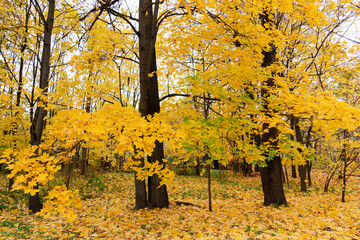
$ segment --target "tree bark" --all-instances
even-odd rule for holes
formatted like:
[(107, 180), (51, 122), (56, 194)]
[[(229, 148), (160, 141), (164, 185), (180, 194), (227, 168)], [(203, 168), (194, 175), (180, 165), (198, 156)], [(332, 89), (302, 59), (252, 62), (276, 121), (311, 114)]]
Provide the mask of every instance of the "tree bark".
[[(271, 159), (268, 157), (269, 153), (265, 152), (265, 156), (267, 156), (266, 165), (265, 167), (260, 167), (260, 171), (263, 191), (264, 193), (264, 207), (272, 204), (282, 205), (287, 204), (283, 190), (282, 169), (281, 159), (278, 153)], [(278, 142), (279, 130), (275, 127), (269, 127), (269, 123), (264, 123), (263, 126), (264, 132), (261, 139), (262, 144), (269, 143), (270, 147), (268, 151), (272, 150), (277, 151), (278, 149)], [(263, 98), (263, 107), (265, 114), (268, 118), (272, 118), (271, 113), (273, 110), (269, 108), (269, 98), (271, 95), (270, 89), (275, 87), (275, 83), (273, 78), (269, 77), (265, 82), (261, 90), (261, 94)], [(263, 50), (263, 61), (261, 67), (265, 68), (270, 66), (275, 63), (276, 59), (276, 48), (273, 42), (269, 43), (270, 50), (268, 51)], [(260, 16), (261, 24), (266, 28), (267, 24), (272, 23), (267, 12), (265, 12)]]
[[(158, 83), (155, 46), (157, 33), (157, 24), (158, 6), (160, 2), (153, 3), (152, 0), (139, 0), (139, 51), (140, 73), (140, 97), (139, 110), (142, 116), (148, 116), (160, 112), (160, 105), (158, 87)], [(160, 181), (159, 176), (155, 175), (148, 178), (148, 188), (149, 194), (148, 199), (149, 207), (153, 208), (158, 207), (162, 208), (170, 206), (169, 205), (167, 190), (166, 185), (160, 186)], [(163, 144), (159, 142), (156, 142), (152, 155), (148, 157), (148, 161), (152, 163), (157, 161), (164, 167), (163, 159), (164, 157)], [(135, 188), (139, 190), (134, 193), (137, 195), (146, 194), (142, 188)], [(140, 204), (136, 204), (141, 208), (147, 204), (144, 203)], [(136, 199), (143, 199), (144, 196), (137, 196)], [(138, 183), (139, 187), (146, 183)]]
[[(40, 88), (42, 91), (42, 95), (38, 100), (37, 107), (35, 112), (35, 116), (30, 129), (31, 139), (30, 143), (34, 146), (39, 146), (40, 144), (45, 124), (45, 118), (47, 114), (47, 111), (45, 107), (47, 103), (44, 100), (47, 96), (49, 81), (50, 66), (51, 46), (51, 39), (53, 27), (54, 19), (55, 4), (55, 0), (48, 0), (48, 12), (46, 21), (44, 23), (44, 31), (43, 46), (41, 62), (40, 75)], [(42, 209), (42, 204), (40, 203), (39, 194), (32, 196), (30, 195), (28, 208), (34, 213), (38, 212)]]
[(200, 166), (201, 162), (200, 164), (200, 159), (201, 158), (197, 157), (196, 162), (195, 171), (197, 176), (200, 176)]
[[(211, 169), (210, 164), (207, 164), (206, 167), (208, 182), (208, 206), (210, 213), (212, 210), (212, 204), (211, 187)], [(206, 156), (207, 158), (207, 153)]]
[[(83, 146), (81, 153), (81, 160), (80, 171), (80, 175), (86, 176), (86, 169), (89, 150), (88, 148), (84, 147)], [(90, 113), (91, 111), (91, 97), (89, 96), (86, 97), (86, 102), (85, 109), (87, 113)]]
[[(161, 208), (168, 207), (169, 205), (168, 195), (166, 185), (161, 185), (160, 187), (160, 180), (161, 180), (156, 174), (148, 178), (148, 183), (149, 195), (148, 200), (149, 204), (149, 208), (153, 208), (157, 207)], [(165, 167), (163, 160), (164, 157), (163, 144), (164, 143), (156, 141), (156, 146), (150, 158), (150, 162), (153, 163), (156, 161), (161, 165)]]
[[(307, 192), (306, 175), (306, 163), (302, 165), (297, 166), (299, 167), (298, 168), (300, 179), (301, 192)], [(295, 133), (296, 141), (300, 143), (302, 145), (304, 144), (303, 137), (300, 129), (299, 122), (299, 118), (297, 117), (292, 116), (292, 117), (294, 120)], [(300, 154), (302, 151), (300, 148), (298, 150)]]
[(291, 166), (292, 174), (292, 178), (297, 178), (296, 166), (293, 164)]
[[(311, 187), (312, 183), (311, 177), (312, 161), (311, 159), (311, 161), (307, 160), (306, 163), (307, 178), (308, 182), (308, 186)], [(306, 147), (309, 148), (311, 147), (311, 137), (312, 125), (311, 125), (308, 130), (307, 132), (306, 143)]]

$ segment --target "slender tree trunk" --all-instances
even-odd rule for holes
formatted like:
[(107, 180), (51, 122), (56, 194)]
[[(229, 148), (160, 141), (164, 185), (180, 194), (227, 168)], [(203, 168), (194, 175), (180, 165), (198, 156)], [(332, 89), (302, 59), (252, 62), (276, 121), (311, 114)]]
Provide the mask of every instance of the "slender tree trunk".
[[(40, 88), (42, 91), (42, 97), (46, 97), (48, 91), (49, 81), (50, 66), (51, 46), (51, 39), (53, 27), (54, 19), (55, 4), (55, 0), (48, 0), (48, 12), (46, 21), (44, 23), (44, 27), (43, 48), (41, 61), (40, 76)], [(35, 146), (39, 146), (41, 141), (43, 131), (45, 124), (45, 118), (47, 114), (46, 105), (46, 101), (44, 101), (39, 98), (38, 101), (34, 119), (33, 120), (30, 130), (31, 138), (31, 145)], [(42, 204), (40, 203), (39, 194), (32, 196), (30, 194), (29, 203), (29, 209), (34, 213), (38, 212), (42, 209)]]
[(308, 186), (311, 187), (312, 185), (311, 175), (312, 163), (311, 161), (306, 161), (306, 167), (307, 175), (306, 173), (308, 184)]
[(286, 183), (286, 180), (284, 168), (282, 168), (282, 177), (283, 183)]
[[(211, 186), (211, 168), (210, 164), (207, 164), (206, 167), (208, 182), (208, 206), (210, 213), (212, 210), (212, 203)], [(207, 158), (207, 155), (206, 156)]]
[[(306, 163), (302, 165), (297, 166), (299, 167), (298, 168), (300, 178), (301, 192), (307, 192), (306, 175)], [(303, 137), (300, 129), (299, 122), (299, 118), (297, 117), (292, 116), (294, 124), (295, 130), (295, 135), (296, 141), (300, 143), (302, 145), (304, 144)], [(300, 153), (303, 151), (300, 149), (298, 149), (299, 153)]]
[[(264, 193), (264, 206), (275, 204), (280, 205), (287, 204), (283, 190), (282, 169), (281, 159), (278, 153), (271, 159), (266, 159), (266, 167), (260, 167), (260, 171), (263, 191)], [(278, 142), (279, 130), (275, 127), (269, 127), (269, 123), (264, 123), (263, 126), (264, 132), (261, 140), (262, 144), (268, 143), (270, 148), (269, 151), (273, 150), (277, 151), (278, 147)], [(273, 78), (269, 77), (264, 84), (261, 90), (261, 94), (263, 98), (263, 107), (265, 114), (269, 119), (273, 116), (268, 112), (272, 111), (269, 107), (269, 98), (271, 95), (270, 89), (275, 87), (275, 83)], [(273, 42), (269, 43), (270, 51), (263, 51), (263, 55), (264, 57), (261, 66), (265, 68), (270, 66), (275, 63), (276, 59), (276, 48)], [(270, 20), (268, 13), (264, 12), (261, 16), (261, 22), (264, 27), (267, 27), (267, 24), (272, 24), (272, 20)], [(265, 157), (269, 154), (265, 153)]]
[(289, 180), (288, 173), (286, 165), (284, 165), (285, 171), (286, 181), (289, 189)]
[(86, 174), (87, 157), (88, 155), (88, 149), (84, 147), (82, 147), (81, 152), (81, 159), (80, 174), (81, 175), (85, 176)]
[(292, 175), (291, 174), (292, 178), (297, 178), (297, 174), (296, 167), (294, 164), (291, 165)]
[[(306, 163), (306, 169), (308, 184), (308, 185), (310, 188), (312, 184), (311, 177), (312, 161), (307, 160)], [(306, 141), (306, 147), (309, 148), (311, 147), (311, 136), (312, 128), (313, 126), (311, 125), (308, 130), (307, 132)]]
[(200, 166), (201, 162), (200, 164), (200, 160), (199, 156), (196, 160), (196, 162), (195, 171), (197, 176), (200, 176)]
[[(80, 171), (80, 175), (86, 176), (86, 169), (88, 157), (89, 149), (85, 147), (83, 147), (81, 153), (81, 160)], [(86, 104), (85, 109), (87, 113), (90, 113), (91, 111), (91, 97), (87, 96), (86, 99)]]
[(78, 146), (75, 153), (72, 157), (69, 163), (65, 179), (65, 184), (68, 189), (69, 189), (70, 182), (72, 173), (75, 166), (76, 162), (78, 162), (80, 156), (79, 155), (80, 146)]

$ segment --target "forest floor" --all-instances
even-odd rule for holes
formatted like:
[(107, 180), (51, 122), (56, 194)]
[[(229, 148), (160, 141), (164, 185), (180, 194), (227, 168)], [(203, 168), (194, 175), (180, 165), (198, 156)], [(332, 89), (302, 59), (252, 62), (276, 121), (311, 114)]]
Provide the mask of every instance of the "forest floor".
[[(209, 212), (207, 208), (207, 181), (206, 177), (186, 176), (177, 176), (172, 185), (168, 187), (171, 208), (165, 209), (154, 209), (134, 210), (134, 198), (133, 175), (129, 173), (105, 173), (101, 175), (90, 175), (86, 178), (78, 177), (71, 183), (72, 187), (80, 189), (80, 194), (83, 199), (82, 207), (76, 210), (78, 215), (74, 222), (68, 222), (66, 218), (58, 216), (52, 216), (45, 218), (37, 214), (33, 215), (26, 210), (26, 198), (23, 194), (15, 192), (10, 193), (6, 192), (6, 178), (2, 174), (0, 182), (0, 239), (254, 239), (360, 239), (360, 177), (350, 177), (345, 203), (341, 203), (341, 189), (340, 180), (334, 179), (327, 194), (323, 192), (323, 187), (325, 174), (319, 171), (313, 171), (313, 185), (306, 194), (299, 192), (299, 179), (291, 179), (289, 188), (285, 183), (285, 190), (288, 206), (274, 206), (266, 207), (262, 206), (263, 196), (259, 176), (245, 177), (227, 171), (221, 178), (216, 171), (212, 177), (213, 211)], [(178, 206), (173, 202), (177, 200), (194, 203), (199, 206)], [(62, 180), (58, 180), (53, 184), (60, 184)]]

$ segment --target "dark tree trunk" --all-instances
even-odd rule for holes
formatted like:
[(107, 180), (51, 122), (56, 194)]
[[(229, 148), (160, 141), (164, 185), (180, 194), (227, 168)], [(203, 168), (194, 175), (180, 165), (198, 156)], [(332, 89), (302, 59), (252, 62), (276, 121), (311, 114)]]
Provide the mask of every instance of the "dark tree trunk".
[[(88, 159), (88, 157), (89, 149), (83, 147), (81, 153), (80, 173), (80, 175), (86, 176), (86, 170)], [(91, 99), (88, 95), (88, 97), (86, 97), (86, 104), (85, 109), (87, 113), (90, 113), (91, 111)]]
[(12, 189), (12, 187), (14, 183), (14, 177), (13, 177), (9, 179), (8, 190), (9, 191), (13, 190)]
[[(212, 203), (211, 186), (211, 169), (210, 164), (207, 164), (206, 167), (208, 182), (208, 206), (210, 213), (212, 210)], [(206, 156), (207, 158), (207, 155)]]
[(213, 163), (213, 165), (214, 169), (219, 170), (220, 168), (219, 161), (218, 160), (214, 160)]
[(307, 188), (306, 181), (305, 182), (306, 178), (306, 166), (304, 165), (299, 165), (298, 168), (300, 179), (300, 187), (301, 192), (307, 192)]
[[(311, 187), (312, 184), (311, 177), (312, 161), (307, 160), (306, 163), (307, 178), (308, 182), (308, 186)], [(306, 143), (306, 147), (309, 148), (311, 147), (311, 137), (312, 125), (311, 125), (308, 130), (307, 132)]]
[(285, 170), (284, 168), (286, 180), (288, 188), (289, 188), (289, 180), (288, 173), (286, 165), (284, 165)]
[[(158, 10), (160, 2), (153, 3), (152, 0), (139, 0), (139, 51), (140, 73), (140, 98), (139, 111), (143, 117), (160, 112), (160, 105), (158, 87), (158, 83), (155, 46), (157, 33), (157, 22)], [(169, 205), (167, 190), (165, 184), (160, 187), (160, 181), (159, 176), (155, 175), (148, 178), (148, 186), (149, 194), (148, 199), (149, 207), (154, 208), (159, 207), (161, 208), (170, 206)], [(163, 143), (156, 142), (156, 145), (151, 156), (147, 159), (151, 162), (155, 162), (157, 161), (164, 166), (163, 160), (164, 156), (163, 147)], [(140, 188), (136, 188), (136, 198), (143, 200), (144, 196), (137, 196), (144, 193), (146, 198), (146, 191), (143, 190), (141, 186), (146, 183), (137, 183)], [(137, 204), (137, 208), (142, 208), (147, 205), (145, 203)]]
[(306, 161), (306, 175), (308, 183), (308, 186), (311, 187), (312, 185), (311, 175), (312, 163), (311, 161)]
[(254, 172), (255, 171), (256, 172), (260, 172), (260, 168), (258, 164), (255, 164)]
[(108, 160), (108, 156), (104, 157), (106, 158), (102, 157), (100, 159), (100, 163), (102, 172), (104, 172), (110, 169), (111, 168), (111, 164)]
[(250, 176), (252, 172), (252, 167), (251, 163), (247, 163), (244, 159), (241, 165), (242, 171), (242, 172), (244, 176)]
[(201, 163), (200, 160), (199, 156), (196, 160), (196, 162), (195, 171), (197, 176), (200, 176), (200, 166)]
[(79, 146), (78, 146), (75, 153), (72, 157), (69, 163), (66, 176), (65, 179), (65, 184), (67, 188), (69, 188), (71, 177), (74, 168), (76, 163), (78, 162), (79, 158)]
[(80, 175), (81, 175), (85, 176), (86, 174), (87, 159), (88, 153), (88, 149), (84, 147), (81, 150), (81, 160), (80, 171)]
[(291, 168), (292, 172), (291, 170), (292, 174), (292, 176), (291, 174), (292, 178), (297, 178), (296, 166), (293, 164), (292, 164)]
[(146, 190), (146, 186), (145, 181), (139, 180), (136, 175), (136, 173), (134, 174), (135, 176), (135, 209), (142, 209), (148, 207), (147, 195)]
[(261, 178), (264, 195), (264, 207), (272, 204), (281, 205), (287, 204), (284, 193), (283, 189), (282, 172), (282, 167), (281, 160), (279, 156), (275, 156), (271, 161), (267, 161), (267, 167), (260, 167)]
[[(281, 159), (278, 153), (271, 159), (266, 159), (266, 167), (260, 167), (260, 171), (263, 191), (264, 193), (264, 206), (275, 204), (280, 205), (287, 204), (283, 190), (282, 169)], [(267, 151), (273, 150), (278, 151), (278, 142), (279, 130), (275, 127), (269, 127), (269, 123), (264, 123), (263, 126), (264, 132), (261, 139), (262, 144), (268, 143), (270, 149)], [(270, 112), (273, 112), (269, 107), (269, 97), (271, 97), (271, 89), (275, 87), (275, 83), (273, 78), (269, 77), (264, 84), (261, 90), (261, 94), (263, 99), (263, 107), (265, 114), (268, 118), (272, 117)], [(276, 59), (276, 46), (271, 42), (269, 43), (270, 51), (263, 51), (263, 61), (260, 67), (268, 67), (275, 63)], [(261, 16), (261, 22), (264, 27), (268, 24), (272, 24), (272, 20), (270, 20), (268, 13), (264, 12)], [(265, 152), (265, 156), (269, 157), (268, 156), (269, 154)]]
[[(55, 4), (55, 0), (48, 0), (48, 12), (46, 21), (44, 23), (44, 31), (43, 46), (41, 62), (40, 75), (40, 88), (42, 91), (42, 96), (46, 96), (48, 91), (49, 81), (50, 66), (51, 46), (51, 39), (53, 27), (54, 19)], [(45, 118), (47, 114), (47, 111), (45, 107), (47, 103), (39, 98), (38, 101), (38, 105), (36, 109), (34, 118), (30, 129), (31, 139), (30, 143), (34, 146), (39, 146), (42, 136), (43, 131), (45, 124)], [(42, 205), (40, 202), (39, 194), (29, 197), (29, 209), (34, 213), (41, 211)]]
[[(148, 181), (149, 196), (148, 199), (149, 206), (150, 208), (161, 207), (159, 208), (167, 207), (169, 206), (168, 195), (166, 185), (161, 185), (160, 187), (160, 180), (158, 176), (154, 175), (150, 177), (149, 176)], [(163, 147), (163, 143), (156, 141), (156, 146), (152, 154), (152, 155), (149, 159), (150, 162), (153, 163), (157, 160), (159, 164), (164, 166), (163, 160), (164, 156)]]
[[(37, 192), (34, 196), (30, 195), (29, 200), (28, 206), (29, 210), (33, 213), (35, 213), (39, 212), (42, 208), (43, 206), (41, 202), (40, 203), (40, 199), (39, 192)], [(37, 187), (34, 189), (38, 189), (38, 185)]]
[[(306, 175), (306, 163), (303, 165), (299, 165), (298, 168), (300, 180), (301, 192), (307, 192)], [(296, 141), (300, 143), (302, 145), (304, 144), (303, 137), (300, 129), (299, 122), (299, 118), (297, 117), (292, 116), (295, 129), (295, 133)], [(299, 153), (300, 153), (303, 151), (300, 149), (298, 149)]]

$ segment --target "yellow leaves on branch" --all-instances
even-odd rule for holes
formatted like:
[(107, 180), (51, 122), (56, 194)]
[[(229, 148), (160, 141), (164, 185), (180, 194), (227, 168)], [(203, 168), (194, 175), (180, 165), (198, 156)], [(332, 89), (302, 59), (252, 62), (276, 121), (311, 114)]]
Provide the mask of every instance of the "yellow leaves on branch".
[(79, 143), (86, 143), (86, 147), (97, 147), (101, 145), (104, 147), (108, 147), (110, 152), (122, 155), (126, 155), (127, 161), (125, 165), (138, 172), (139, 177), (157, 174), (164, 177), (164, 181), (168, 181), (172, 175), (168, 170), (160, 169), (159, 163), (149, 163), (143, 168), (138, 167), (137, 159), (143, 158), (147, 155), (151, 155), (155, 146), (155, 141), (163, 142), (173, 137), (175, 133), (170, 126), (162, 121), (160, 116), (156, 115), (146, 118), (141, 117), (140, 113), (133, 108), (129, 107), (122, 107), (120, 103), (114, 103), (105, 106), (97, 112), (89, 113), (82, 110), (67, 110), (59, 112), (53, 119), (53, 124), (48, 127), (50, 138), (48, 143), (59, 148), (66, 148), (70, 149)]
[[(8, 168), (11, 172), (8, 176), (9, 179), (15, 177), (15, 182), (13, 186), (13, 190), (22, 190), (26, 193), (30, 193), (31, 195), (35, 195), (39, 190), (36, 186), (45, 184), (54, 178), (54, 174), (61, 168), (58, 164), (60, 160), (54, 157), (56, 156), (51, 156), (47, 153), (41, 153), (41, 150), (36, 147), (29, 147), (23, 149), (19, 151), (15, 151), (11, 149), (5, 150), (0, 161), (0, 163), (8, 163)], [(37, 150), (40, 153), (36, 153)]]
[(75, 220), (77, 215), (74, 210), (78, 209), (82, 206), (81, 201), (78, 190), (73, 191), (67, 190), (65, 184), (60, 186), (56, 186), (47, 194), (49, 195), (45, 197), (46, 201), (44, 207), (40, 213), (43, 216), (48, 217), (53, 214), (56, 213), (60, 214), (60, 216), (66, 217), (68, 222), (71, 222)]

